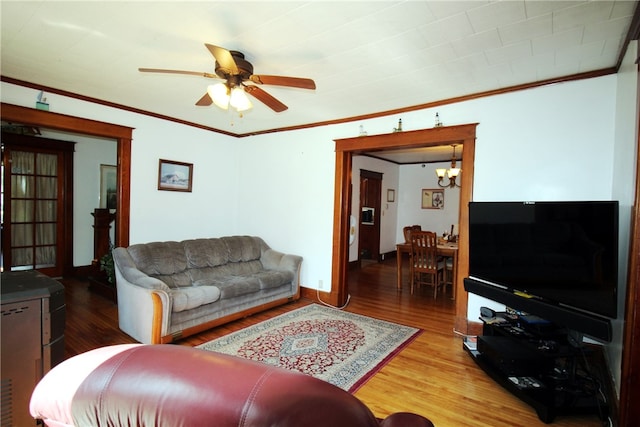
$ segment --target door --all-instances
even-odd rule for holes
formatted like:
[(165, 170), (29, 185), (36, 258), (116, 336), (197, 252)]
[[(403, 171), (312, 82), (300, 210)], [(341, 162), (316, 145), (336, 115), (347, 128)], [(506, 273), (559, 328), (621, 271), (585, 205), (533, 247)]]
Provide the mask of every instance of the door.
[(360, 262), (363, 260), (373, 260), (377, 262), (380, 257), (380, 235), (381, 201), (382, 173), (363, 170), (360, 171), (360, 210), (358, 258)]
[(72, 226), (73, 174), (73, 143), (57, 141), (33, 136), (3, 133), (2, 138), (3, 149), (2, 162), (2, 271), (37, 270), (50, 277), (61, 277), (68, 268), (72, 258)]

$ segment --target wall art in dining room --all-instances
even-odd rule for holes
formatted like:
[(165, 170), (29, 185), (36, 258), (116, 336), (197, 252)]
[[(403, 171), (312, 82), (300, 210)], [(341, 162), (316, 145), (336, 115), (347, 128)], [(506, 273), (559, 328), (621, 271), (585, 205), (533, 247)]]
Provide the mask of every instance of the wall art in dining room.
[(421, 205), (422, 209), (444, 209), (444, 189), (422, 189), (421, 200)]

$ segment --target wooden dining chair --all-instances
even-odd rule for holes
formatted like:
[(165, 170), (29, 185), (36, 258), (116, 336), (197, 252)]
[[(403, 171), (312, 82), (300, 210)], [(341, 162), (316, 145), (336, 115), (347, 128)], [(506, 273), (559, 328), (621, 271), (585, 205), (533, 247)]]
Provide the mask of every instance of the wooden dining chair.
[(403, 227), (403, 234), (405, 239), (405, 243), (410, 243), (411, 241), (411, 232), (416, 231), (421, 231), (421, 226), (419, 225), (413, 225), (411, 226), (407, 226)]
[(434, 298), (437, 298), (438, 288), (442, 285), (441, 280), (445, 267), (445, 263), (439, 257), (437, 253), (437, 237), (436, 233), (428, 231), (413, 231), (410, 236), (411, 240), (411, 258), (410, 262), (411, 272), (411, 294), (414, 294), (414, 285), (418, 286), (426, 284), (434, 287)]

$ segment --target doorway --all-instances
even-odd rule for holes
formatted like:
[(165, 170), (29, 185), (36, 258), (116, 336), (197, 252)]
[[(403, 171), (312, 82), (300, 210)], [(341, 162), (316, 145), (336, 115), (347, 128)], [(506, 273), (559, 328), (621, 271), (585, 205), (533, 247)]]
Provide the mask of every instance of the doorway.
[(0, 119), (9, 122), (33, 126), (41, 128), (107, 138), (117, 141), (117, 206), (115, 224), (115, 244), (119, 246), (128, 246), (130, 230), (130, 190), (131, 168), (131, 145), (133, 128), (77, 117), (24, 107), (11, 104), (1, 103), (0, 108)]
[(330, 303), (336, 306), (341, 306), (346, 302), (348, 295), (347, 287), (349, 219), (351, 204), (351, 194), (352, 156), (366, 152), (405, 148), (428, 147), (457, 144), (462, 144), (463, 148), (462, 157), (465, 163), (465, 169), (462, 175), (460, 194), (459, 235), (458, 268), (454, 279), (456, 290), (456, 311), (454, 329), (462, 333), (467, 333), (467, 295), (463, 287), (463, 278), (468, 275), (468, 213), (466, 208), (472, 197), (476, 130), (477, 124), (467, 124), (429, 129), (335, 140), (336, 147), (333, 244), (332, 265), (332, 288), (328, 298)]

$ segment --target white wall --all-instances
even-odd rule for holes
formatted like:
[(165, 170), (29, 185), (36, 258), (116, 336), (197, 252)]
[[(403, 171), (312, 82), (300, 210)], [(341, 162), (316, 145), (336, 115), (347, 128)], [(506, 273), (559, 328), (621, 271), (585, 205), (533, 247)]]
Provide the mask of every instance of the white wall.
[(259, 137), (250, 137), (234, 140), (233, 144), (239, 149), (238, 174), (227, 184), (237, 192), (237, 233), (259, 235), (273, 248), (302, 256), (301, 283), (316, 288), (321, 280), (324, 290), (329, 290), (331, 272), (333, 209), (334, 144), (329, 127), (310, 130), (272, 134)]
[[(454, 225), (454, 235), (459, 233), (458, 221), (460, 204), (460, 191), (458, 187), (444, 189), (444, 209), (422, 209), (421, 202), (422, 189), (438, 189), (435, 168), (450, 168), (451, 161), (442, 163), (407, 165), (400, 167), (400, 190), (398, 206), (398, 213), (397, 242), (404, 242), (402, 227), (409, 225), (421, 225), (422, 229), (436, 232), (438, 236), (451, 231), (451, 225)], [(457, 165), (464, 171), (463, 162), (458, 161)]]
[[(177, 125), (173, 123), (137, 116), (142, 125), (136, 125), (133, 135), (132, 153), (131, 206), (131, 243), (147, 242), (157, 240), (180, 240), (197, 237), (227, 235), (239, 232), (238, 225), (238, 149), (233, 139), (196, 128)], [(157, 187), (159, 159), (164, 159), (193, 164), (192, 192), (159, 191)]]

